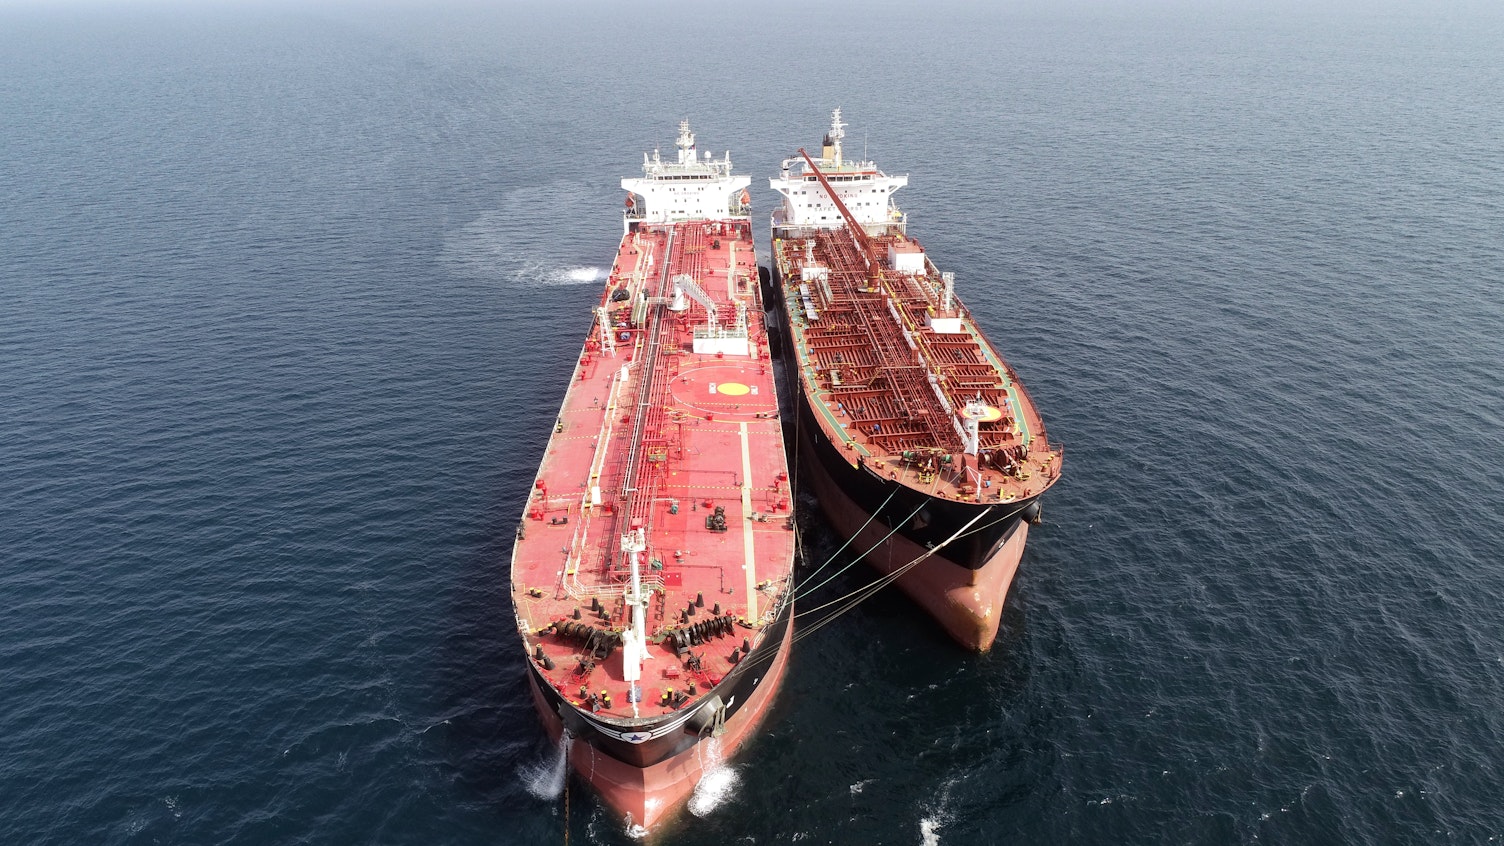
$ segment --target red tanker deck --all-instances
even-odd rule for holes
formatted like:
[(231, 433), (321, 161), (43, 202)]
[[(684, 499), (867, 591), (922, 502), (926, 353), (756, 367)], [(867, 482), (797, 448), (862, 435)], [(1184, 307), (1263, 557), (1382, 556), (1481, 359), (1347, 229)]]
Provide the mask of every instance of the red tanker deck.
[(571, 731), (573, 767), (634, 827), (651, 827), (683, 803), (710, 763), (698, 743), (713, 736), (728, 755), (764, 712), (785, 664), (794, 544), (788, 474), (749, 223), (744, 219), (648, 222), (628, 213), (628, 225), (533, 486), (512, 556), (512, 595), (531, 670), (535, 699), (552, 736)]

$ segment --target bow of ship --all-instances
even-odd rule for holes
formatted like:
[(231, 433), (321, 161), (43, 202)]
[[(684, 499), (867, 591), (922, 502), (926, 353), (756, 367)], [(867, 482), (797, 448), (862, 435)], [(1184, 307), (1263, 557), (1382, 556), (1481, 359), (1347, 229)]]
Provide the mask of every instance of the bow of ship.
[(519, 524), (511, 565), (511, 591), (535, 703), (550, 736), (566, 745), (573, 770), (638, 834), (657, 831), (685, 802), (706, 771), (722, 764), (753, 732), (783, 676), (791, 633), (794, 540), (791, 491), (748, 214), (747, 177), (732, 176), (730, 159), (699, 153), (686, 121), (680, 128), (676, 158), (644, 156), (643, 176), (622, 180), (628, 194), (623, 234)]

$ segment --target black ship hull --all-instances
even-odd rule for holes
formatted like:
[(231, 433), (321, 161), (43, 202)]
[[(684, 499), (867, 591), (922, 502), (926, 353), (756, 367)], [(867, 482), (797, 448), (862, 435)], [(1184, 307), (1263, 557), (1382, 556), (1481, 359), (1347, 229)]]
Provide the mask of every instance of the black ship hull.
[(915, 489), (860, 461), (853, 463), (843, 445), (833, 442), (820, 426), (799, 377), (798, 349), (787, 328), (790, 321), (778, 272), (774, 267), (766, 280), (765, 300), (776, 313), (768, 321), (788, 384), (783, 395), (796, 397), (792, 426), (799, 460), (795, 481), (818, 497), (822, 512), (843, 540), (851, 539), (850, 551), (893, 581), (928, 612), (961, 644), (974, 650), (986, 650), (995, 638), (1000, 611), (1018, 564), (1031, 521), (1039, 515), (1038, 495), (1005, 502), (998, 498), (966, 501), (935, 496)]
[[(532, 670), (528, 676), (535, 703), (550, 737), (565, 747), (571, 767), (608, 805), (624, 815), (629, 833), (640, 837), (656, 831), (678, 811), (706, 773), (745, 744), (767, 713), (785, 673), (792, 640), (792, 604), (791, 600), (780, 607), (755, 648), (720, 683), (685, 710), (634, 721), (604, 720), (564, 699)], [(703, 649), (729, 649), (742, 638), (730, 637), (705, 643)], [(657, 702), (649, 710), (660, 710)]]

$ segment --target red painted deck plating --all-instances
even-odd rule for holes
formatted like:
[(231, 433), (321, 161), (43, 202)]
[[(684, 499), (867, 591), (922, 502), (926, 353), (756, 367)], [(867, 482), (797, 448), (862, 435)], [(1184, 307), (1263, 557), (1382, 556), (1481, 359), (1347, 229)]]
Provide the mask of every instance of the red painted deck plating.
[[(794, 542), (788, 475), (749, 223), (736, 219), (669, 223), (633, 222), (620, 247), (532, 489), (513, 553), (512, 596), (531, 667), (535, 700), (552, 735), (567, 727), (576, 735), (571, 758), (576, 769), (632, 825), (651, 828), (685, 802), (702, 773), (701, 739), (718, 733), (724, 754), (730, 754), (763, 714), (785, 664)], [(644, 646), (634, 691), (632, 557), (638, 558)], [(696, 297), (674, 296), (686, 275)]]

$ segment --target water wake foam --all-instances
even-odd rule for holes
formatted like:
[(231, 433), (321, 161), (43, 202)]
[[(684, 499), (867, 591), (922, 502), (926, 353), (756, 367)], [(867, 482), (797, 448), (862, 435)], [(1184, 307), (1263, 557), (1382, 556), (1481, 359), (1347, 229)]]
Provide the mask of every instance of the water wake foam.
[(952, 777), (947, 779), (933, 804), (922, 803), (921, 807), (929, 814), (921, 817), (919, 824), (922, 846), (939, 846), (940, 842), (939, 830), (952, 820), (952, 814), (949, 808), (953, 788), (958, 784), (959, 778)]
[(611, 214), (603, 214), (602, 196), (595, 187), (581, 183), (559, 182), (548, 185), (519, 189), (508, 193), (499, 208), (488, 210), (460, 228), (446, 233), (439, 261), (458, 277), (525, 287), (586, 284), (603, 280), (606, 269), (580, 264), (580, 258), (609, 257), (621, 233)]
[(566, 730), (553, 758), (533, 765), (523, 767), (520, 774), (529, 793), (538, 799), (547, 800), (556, 799), (562, 794), (568, 774), (568, 762), (570, 749), (572, 745), (572, 736)]
[(601, 267), (591, 266), (560, 267), (546, 262), (518, 259), (514, 259), (511, 263), (510, 279), (530, 286), (545, 285), (549, 286), (583, 284), (592, 283), (604, 278), (605, 272)]
[(724, 760), (719, 738), (708, 738), (697, 745), (697, 754), (701, 756), (703, 774), (688, 803), (688, 810), (697, 817), (705, 817), (731, 797), (739, 782), (739, 775), (734, 767), (727, 764)]
[(594, 282), (602, 278), (603, 272), (601, 268), (597, 267), (575, 267), (564, 272), (564, 276), (571, 282), (578, 283), (587, 283)]

